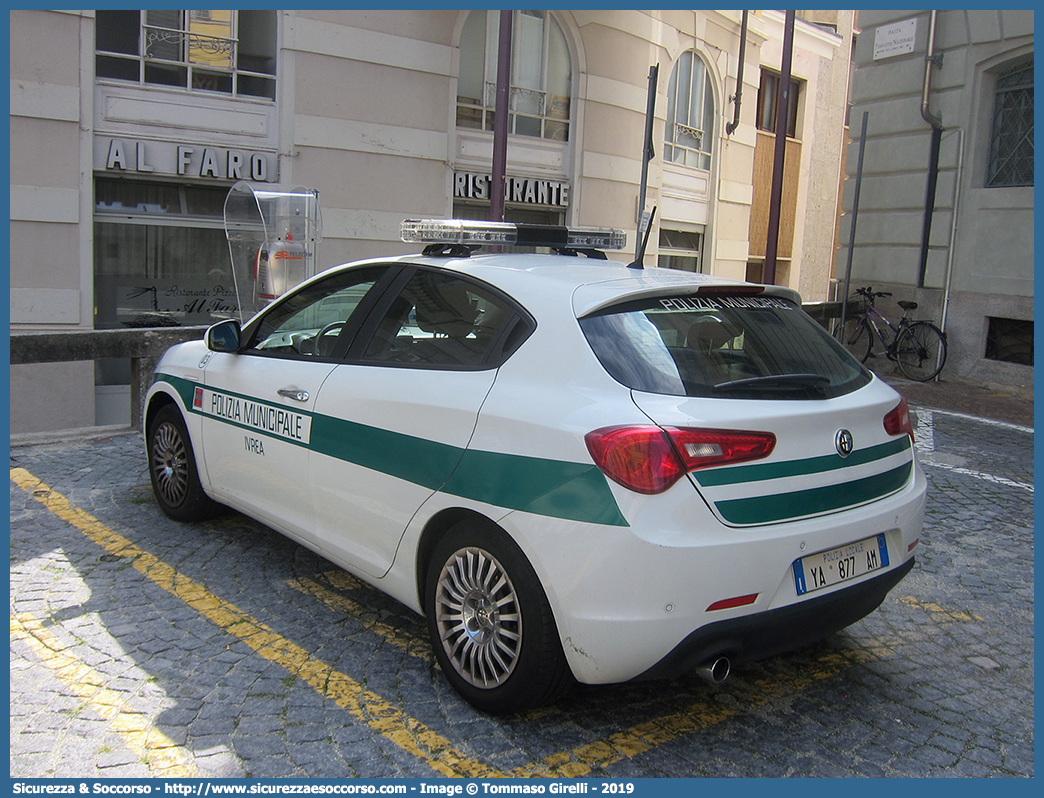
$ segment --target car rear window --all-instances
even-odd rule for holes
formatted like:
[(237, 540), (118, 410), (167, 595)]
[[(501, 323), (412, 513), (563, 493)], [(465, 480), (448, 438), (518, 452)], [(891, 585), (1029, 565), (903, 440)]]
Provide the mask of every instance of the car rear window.
[(647, 392), (681, 396), (762, 399), (800, 399), (831, 398), (848, 393), (870, 382), (872, 375), (793, 302), (779, 297), (701, 294), (697, 296), (665, 296), (629, 302), (604, 309), (579, 321), (596, 356), (612, 377), (627, 387)]

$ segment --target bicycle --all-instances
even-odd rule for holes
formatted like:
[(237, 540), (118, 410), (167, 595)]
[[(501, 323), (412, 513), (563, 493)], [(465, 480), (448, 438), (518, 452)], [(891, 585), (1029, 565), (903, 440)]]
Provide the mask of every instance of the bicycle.
[(945, 363), (947, 351), (946, 334), (931, 322), (923, 320), (909, 321), (906, 314), (918, 307), (916, 302), (898, 300), (898, 305), (904, 312), (898, 324), (894, 324), (875, 307), (876, 298), (892, 296), (886, 292), (874, 292), (871, 287), (856, 288), (855, 294), (862, 298), (864, 305), (862, 314), (847, 321), (843, 331), (839, 327), (840, 341), (856, 358), (865, 363), (874, 353), (875, 336), (884, 347), (884, 356), (896, 362), (903, 375), (914, 381), (927, 381), (939, 374)]

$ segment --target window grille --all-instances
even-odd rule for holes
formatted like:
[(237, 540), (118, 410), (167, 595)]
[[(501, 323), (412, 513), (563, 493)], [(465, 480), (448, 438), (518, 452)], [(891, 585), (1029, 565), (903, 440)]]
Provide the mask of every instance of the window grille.
[(1030, 366), (1034, 366), (1034, 348), (1033, 321), (1011, 319), (996, 317), (989, 317), (985, 354), (986, 359)]
[(214, 10), (192, 11), (170, 10), (97, 10), (96, 15), (96, 77), (216, 93), (275, 100), (276, 12), (268, 10), (251, 11)]
[(1032, 60), (998, 77), (996, 86), (986, 187), (1034, 186), (1034, 107), (1033, 64)]

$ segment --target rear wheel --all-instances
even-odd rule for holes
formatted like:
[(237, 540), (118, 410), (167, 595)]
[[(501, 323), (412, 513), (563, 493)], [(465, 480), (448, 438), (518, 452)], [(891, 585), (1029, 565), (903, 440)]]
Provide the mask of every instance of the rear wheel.
[(174, 405), (166, 405), (156, 412), (148, 428), (148, 450), (150, 478), (155, 496), (163, 511), (170, 517), (179, 521), (198, 521), (213, 517), (220, 509), (220, 505), (205, 494), (201, 485), (190, 440), (182, 416)]
[(839, 333), (841, 342), (849, 352), (861, 362), (865, 363), (871, 353), (873, 342), (873, 331), (865, 318), (849, 319)]
[(549, 603), (533, 569), (517, 545), (501, 530), (491, 524), (467, 521), (454, 526), (438, 544), (430, 561), (425, 590), (425, 605), (431, 643), (441, 667), (454, 689), (477, 709), (494, 714), (521, 711), (553, 700), (573, 682), (563, 653)]
[(926, 381), (932, 379), (941, 371), (946, 359), (946, 342), (944, 334), (934, 325), (927, 321), (913, 322), (902, 332), (897, 340), (895, 350), (896, 360), (902, 373), (909, 379), (917, 381)]

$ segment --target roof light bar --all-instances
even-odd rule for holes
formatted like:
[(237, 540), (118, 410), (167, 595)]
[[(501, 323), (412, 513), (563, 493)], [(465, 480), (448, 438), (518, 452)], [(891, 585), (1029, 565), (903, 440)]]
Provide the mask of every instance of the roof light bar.
[(401, 235), (403, 242), (435, 244), (526, 246), (561, 247), (578, 249), (619, 250), (626, 246), (626, 232), (610, 228), (569, 228), (562, 226), (462, 220), (430, 220), (406, 220), (402, 223)]
[(511, 245), (515, 243), (516, 235), (515, 225), (506, 223), (490, 222), (480, 222), (464, 220), (408, 220), (403, 221), (401, 228), (401, 237), (404, 242), (423, 243), (478, 245), (493, 244)]

